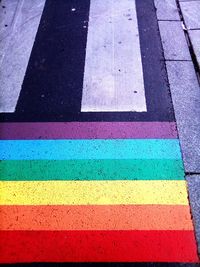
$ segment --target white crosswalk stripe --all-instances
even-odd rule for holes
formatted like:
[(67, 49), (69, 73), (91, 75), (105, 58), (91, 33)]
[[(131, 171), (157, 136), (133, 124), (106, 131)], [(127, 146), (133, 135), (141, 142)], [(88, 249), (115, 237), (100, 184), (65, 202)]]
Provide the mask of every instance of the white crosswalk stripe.
[(7, 19), (3, 17), (8, 14), (13, 17), (10, 19), (7, 32), (2, 32), (1, 36), (0, 47), (1, 51), (0, 56), (0, 69), (1, 67), (0, 76), (0, 112), (14, 112), (18, 99), (21, 89), (23, 81), (28, 64), (31, 52), (40, 20), (44, 6), (46, 0), (27, 1), (21, 0), (9, 1), (11, 0), (4, 1), (8, 12), (4, 14), (5, 10), (1, 8), (1, 13), (2, 23), (6, 23)]
[(122, 111), (133, 111), (142, 112), (146, 111), (146, 104), (144, 86), (140, 45), (135, 0), (109, 0), (105, 1), (97, 0), (91, 0), (89, 23), (85, 67), (82, 102), (81, 111), (85, 112)]

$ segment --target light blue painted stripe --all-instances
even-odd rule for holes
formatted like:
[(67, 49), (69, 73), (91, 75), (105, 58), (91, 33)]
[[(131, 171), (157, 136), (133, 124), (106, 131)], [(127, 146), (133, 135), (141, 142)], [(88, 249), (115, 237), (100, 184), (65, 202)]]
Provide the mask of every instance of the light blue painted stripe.
[(79, 159), (180, 159), (181, 157), (179, 141), (175, 139), (129, 139), (107, 140), (98, 139), (94, 140), (11, 140), (0, 141), (0, 160), (32, 160), (41, 159), (56, 160)]

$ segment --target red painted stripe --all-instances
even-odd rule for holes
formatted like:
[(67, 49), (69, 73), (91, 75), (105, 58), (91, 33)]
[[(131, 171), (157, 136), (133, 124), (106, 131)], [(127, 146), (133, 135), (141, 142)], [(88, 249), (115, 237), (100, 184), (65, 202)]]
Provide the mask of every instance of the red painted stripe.
[(193, 231), (0, 231), (1, 249), (0, 263), (27, 262), (198, 262), (197, 250)]
[(37, 139), (117, 139), (140, 138), (177, 138), (177, 134), (176, 125), (174, 122), (69, 122), (63, 123), (54, 122), (44, 123), (0, 123), (0, 140)]

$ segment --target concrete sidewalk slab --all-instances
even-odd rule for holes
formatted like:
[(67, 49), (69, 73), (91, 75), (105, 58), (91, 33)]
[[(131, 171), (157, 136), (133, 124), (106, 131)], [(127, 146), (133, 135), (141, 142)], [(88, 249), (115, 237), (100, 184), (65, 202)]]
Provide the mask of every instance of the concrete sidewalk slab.
[(190, 37), (191, 42), (196, 56), (196, 58), (200, 69), (200, 30), (193, 30), (188, 32)]
[(191, 1), (187, 2), (180, 2), (181, 9), (183, 14), (186, 25), (188, 29), (200, 29), (200, 1)]
[(182, 150), (185, 168), (186, 173), (200, 173), (200, 134), (199, 136), (200, 130), (200, 88), (198, 83), (196, 74), (194, 70), (193, 62), (166, 62), (170, 85), (177, 123)]
[(192, 175), (190, 176), (186, 176), (187, 181), (188, 183), (189, 195), (190, 203), (192, 210), (192, 214), (195, 228), (196, 236), (198, 244), (198, 250), (200, 254), (200, 175)]
[(189, 52), (188, 47), (181, 24), (181, 22), (173, 21), (158, 21), (159, 25), (162, 42), (164, 50), (165, 59), (168, 60), (191, 60), (191, 57)]
[(176, 1), (174, 0), (155, 0), (155, 6), (157, 10), (157, 16), (158, 20), (180, 20), (180, 17), (177, 8)]

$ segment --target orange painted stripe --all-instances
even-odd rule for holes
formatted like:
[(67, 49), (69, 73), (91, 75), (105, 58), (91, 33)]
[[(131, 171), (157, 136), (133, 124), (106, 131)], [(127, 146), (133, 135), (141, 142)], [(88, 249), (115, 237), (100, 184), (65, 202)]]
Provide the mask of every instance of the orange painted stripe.
[(86, 206), (0, 206), (0, 216), (1, 220), (0, 225), (0, 230), (192, 230), (193, 228), (189, 210), (189, 206), (163, 205), (96, 205), (90, 206), (84, 205)]

